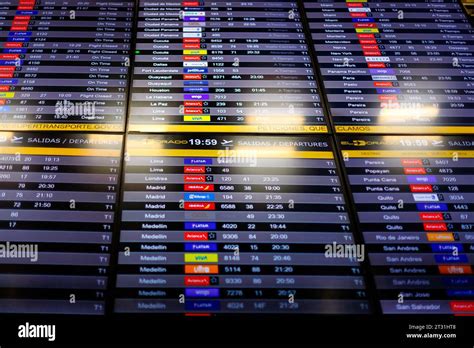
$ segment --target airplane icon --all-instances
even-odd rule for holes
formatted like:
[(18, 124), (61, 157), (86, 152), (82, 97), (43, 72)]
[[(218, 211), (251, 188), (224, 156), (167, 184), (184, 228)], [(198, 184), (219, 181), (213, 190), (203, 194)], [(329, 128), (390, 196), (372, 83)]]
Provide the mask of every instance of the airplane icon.
[(225, 140), (225, 139), (221, 141), (221, 145), (224, 146), (232, 146), (233, 144), (233, 140)]
[(24, 138), (23, 137), (13, 136), (11, 139), (11, 143), (22, 143)]

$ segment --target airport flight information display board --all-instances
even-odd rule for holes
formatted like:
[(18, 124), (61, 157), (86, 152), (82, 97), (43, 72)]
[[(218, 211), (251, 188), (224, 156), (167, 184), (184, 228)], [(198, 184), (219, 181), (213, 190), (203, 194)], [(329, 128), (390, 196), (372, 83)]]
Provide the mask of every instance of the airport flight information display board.
[(174, 131), (180, 132), (316, 133), (328, 131), (320, 100), (314, 69), (296, 1), (272, 2), (258, 0), (249, 2), (179, 1), (152, 1), (140, 0), (136, 38), (136, 45), (129, 125), (129, 131), (148, 132)]
[(24, 133), (0, 132), (0, 241), (0, 313), (82, 314), (97, 315), (104, 314), (110, 264), (112, 236), (114, 228), (115, 210), (118, 200), (122, 139), (121, 135), (90, 135), (80, 134), (62, 135), (55, 133)]
[(376, 136), (341, 137), (339, 143), (344, 160), (344, 164), (363, 236), (367, 245), (371, 269), (374, 276), (382, 309), (384, 314), (450, 314), (465, 315), (474, 313), (474, 278), (473, 274), (474, 254), (474, 141), (470, 137), (450, 136)]
[(189, 315), (220, 313), (366, 314), (370, 312), (363, 271), (357, 258), (331, 252), (335, 244), (344, 246), (355, 245), (352, 226), (350, 221), (330, 138), (324, 136), (276, 137), (164, 135), (128, 135), (123, 190), (122, 217), (117, 274), (117, 297), (115, 301), (115, 313), (185, 313)]
[(130, 50), (132, 42), (134, 1), (81, 1), (53, 0), (49, 1), (19, 0), (15, 1), (1, 1), (0, 9), (0, 130), (101, 131), (124, 131), (126, 115), (128, 75), (130, 67)]
[(472, 111), (474, 103), (474, 35), (474, 29), (457, 1), (360, 1), (305, 1), (305, 8), (332, 118), (336, 132), (359, 133), (423, 133), (436, 134), (459, 133), (474, 133), (474, 124)]
[(271, 1), (47, 0), (0, 0), (0, 319), (33, 316), (79, 319), (92, 314), (95, 321), (136, 318), (138, 323), (197, 316), (245, 319), (277, 318), (290, 321), (359, 315), (366, 320), (391, 319), (391, 315), (426, 314), (474, 316), (474, 26), (460, 0), (422, 0), (406, 1), (374, 0)]

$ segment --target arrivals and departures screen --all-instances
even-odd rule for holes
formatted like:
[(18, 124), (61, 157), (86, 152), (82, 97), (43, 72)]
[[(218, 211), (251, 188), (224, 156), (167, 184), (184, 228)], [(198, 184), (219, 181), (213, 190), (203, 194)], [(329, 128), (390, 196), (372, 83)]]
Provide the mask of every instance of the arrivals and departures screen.
[(103, 315), (105, 311), (113, 234), (115, 227), (115, 210), (118, 203), (121, 159), (122, 135), (95, 135), (79, 134), (0, 132), (0, 239), (2, 243), (0, 262), (0, 313), (78, 314)]
[(425, 133), (429, 134), (474, 133), (474, 125), (472, 110), (474, 106), (474, 29), (457, 1), (444, 0), (440, 1), (321, 1), (305, 2), (305, 9), (331, 115), (336, 132), (357, 133)]
[(132, 39), (134, 5), (134, 1), (39, 1), (22, 0), (18, 1), (1, 1), (0, 11), (0, 130), (26, 131), (30, 130), (63, 131), (124, 131), (126, 117), (128, 80)]
[(263, 1), (241, 2), (187, 1), (169, 1), (165, 2), (140, 0), (139, 7), (129, 125), (129, 131), (148, 132), (232, 132), (269, 133), (326, 133), (328, 129), (322, 108), (313, 65), (296, 1), (275, 2)]
[(396, 1), (380, 0), (268, 1), (198, 1), (0, 0), (0, 313), (81, 314), (105, 315), (155, 313), (203, 316), (218, 314), (439, 314), (472, 315), (474, 311), (472, 187), (473, 183), (474, 29), (458, 0)]
[(188, 314), (235, 313), (291, 313), (364, 314), (370, 311), (363, 270), (357, 257), (327, 257), (326, 246), (356, 244), (330, 137), (261, 137), (208, 135), (201, 137), (173, 135), (128, 135), (123, 190), (122, 218), (117, 275), (117, 295), (114, 311), (122, 313), (184, 313)]
[(360, 137), (342, 137), (339, 143), (358, 218), (358, 224), (368, 248), (368, 255), (377, 290), (377, 297), (385, 314), (452, 314), (463, 315), (472, 314), (474, 307), (473, 295), (474, 281), (473, 273), (474, 255), (474, 216), (473, 212), (474, 198), (474, 141), (468, 137), (452, 136), (406, 136)]

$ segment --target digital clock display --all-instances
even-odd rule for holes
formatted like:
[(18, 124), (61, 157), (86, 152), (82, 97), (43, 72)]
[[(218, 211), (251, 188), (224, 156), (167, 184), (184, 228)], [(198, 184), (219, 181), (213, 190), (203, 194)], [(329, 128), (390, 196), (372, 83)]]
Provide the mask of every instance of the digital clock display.
[(202, 146), (200, 145), (209, 146), (215, 146), (218, 144), (218, 140), (216, 139), (189, 139), (189, 144), (193, 146)]

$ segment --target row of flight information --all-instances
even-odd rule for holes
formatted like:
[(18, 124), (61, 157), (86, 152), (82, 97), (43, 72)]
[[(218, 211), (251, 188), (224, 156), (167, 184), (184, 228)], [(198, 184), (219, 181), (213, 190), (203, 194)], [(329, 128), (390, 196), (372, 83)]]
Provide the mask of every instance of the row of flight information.
[(193, 317), (221, 314), (330, 314), (334, 315), (417, 314), (474, 315), (474, 27), (459, 0), (417, 0), (406, 2), (380, 0), (268, 1), (199, 1), (0, 0), (0, 314), (97, 315), (182, 314)]
[(328, 133), (332, 127), (337, 133), (448, 134), (474, 134), (472, 111), (474, 103), (474, 32), (472, 24), (457, 0), (394, 2), (390, 1), (346, 0), (308, 1), (301, 5), (296, 1), (269, 2), (260, 0), (251, 2), (187, 1), (124, 1), (17, 0), (0, 2), (0, 130), (9, 131), (47, 130), (51, 131), (168, 132), (279, 133)]

